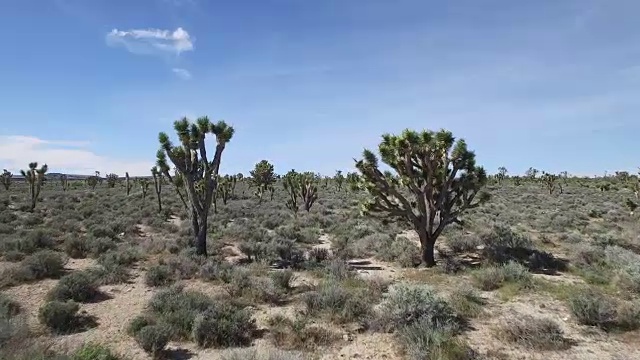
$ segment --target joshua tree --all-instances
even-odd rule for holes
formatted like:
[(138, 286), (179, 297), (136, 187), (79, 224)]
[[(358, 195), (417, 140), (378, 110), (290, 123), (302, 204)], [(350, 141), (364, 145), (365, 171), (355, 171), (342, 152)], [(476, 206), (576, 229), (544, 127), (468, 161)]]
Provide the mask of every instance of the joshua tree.
[(299, 179), (300, 194), (305, 209), (308, 213), (318, 197), (318, 193), (317, 184), (319, 177), (310, 172), (302, 173)]
[(218, 188), (218, 193), (219, 193), (224, 205), (226, 205), (233, 191), (235, 184), (235, 176), (225, 175), (219, 179)]
[(348, 172), (346, 177), (346, 181), (352, 191), (357, 191), (359, 187), (360, 177), (357, 173), (353, 172)]
[(343, 184), (345, 179), (343, 175), (341, 170), (337, 170), (335, 175), (334, 179), (336, 183), (337, 191), (341, 191), (342, 187)]
[(143, 200), (145, 200), (147, 195), (150, 184), (150, 183), (149, 179), (145, 178), (137, 178), (136, 181), (139, 185), (141, 189), (143, 197)]
[[(177, 189), (184, 189), (188, 203), (188, 212), (192, 223), (196, 253), (202, 255), (207, 255), (206, 239), (207, 235), (207, 219), (210, 208), (217, 186), (218, 174), (223, 152), (227, 143), (231, 140), (234, 133), (233, 127), (228, 126), (223, 120), (214, 124), (206, 117), (197, 118), (196, 123), (191, 124), (187, 118), (175, 122), (174, 127), (179, 137), (181, 145), (174, 146), (166, 133), (159, 133), (159, 140), (162, 149), (158, 153), (158, 165), (168, 179), (173, 182)], [(213, 159), (209, 160), (205, 142), (207, 134), (213, 134), (216, 139), (216, 146)], [(175, 165), (177, 177), (169, 177), (167, 158)], [(187, 202), (183, 198), (183, 203), (187, 206)]]
[(29, 164), (29, 171), (21, 170), (21, 173), (29, 185), (29, 190), (31, 201), (30, 211), (34, 210), (40, 193), (41, 187), (45, 177), (45, 174), (49, 167), (45, 164), (38, 169), (38, 162), (33, 162)]
[(86, 184), (92, 188), (93, 190), (97, 186), (98, 182), (99, 181), (97, 176), (90, 176), (86, 178)]
[(162, 188), (163, 176), (161, 172), (159, 171), (157, 166), (155, 166), (151, 168), (151, 172), (153, 177), (154, 185), (154, 189), (157, 196), (158, 206), (158, 212), (161, 213), (162, 211), (162, 205), (161, 196)]
[(273, 165), (266, 160), (263, 160), (255, 165), (254, 170), (250, 171), (251, 176), (251, 180), (252, 186), (256, 186), (256, 190), (255, 194), (259, 199), (259, 203), (261, 203), (263, 198), (264, 192), (268, 190), (276, 182), (276, 178)]
[(502, 182), (506, 177), (508, 171), (507, 171), (506, 167), (499, 167), (498, 169), (498, 173), (496, 174), (496, 178), (498, 182), (498, 183), (502, 183)]
[(8, 191), (12, 182), (12, 180), (13, 174), (7, 170), (5, 168), (0, 176), (0, 181), (6, 190)]
[(530, 167), (525, 173), (525, 177), (529, 179), (530, 180), (535, 180), (536, 177), (539, 172), (539, 170), (532, 167)]
[(487, 181), (487, 175), (482, 167), (476, 166), (475, 154), (467, 149), (466, 142), (461, 139), (456, 141), (451, 132), (444, 130), (436, 132), (426, 130), (419, 133), (408, 129), (399, 135), (384, 134), (379, 148), (382, 161), (396, 173), (380, 170), (377, 156), (369, 150), (363, 151), (363, 159), (356, 161), (356, 167), (362, 174), (360, 185), (371, 197), (364, 202), (363, 209), (366, 213), (386, 219), (392, 218), (410, 224), (418, 234), (421, 245), (422, 261), (428, 266), (435, 266), (434, 247), (436, 241), (446, 226), (452, 223), (461, 223), (459, 217), (465, 210), (477, 207), (489, 199), (488, 194), (480, 191)]
[(66, 192), (69, 187), (68, 179), (67, 175), (63, 174), (59, 177), (63, 191), (65, 191)]
[(125, 175), (125, 181), (126, 195), (129, 196), (130, 194), (131, 189), (133, 186), (132, 181), (131, 183), (130, 178), (128, 172), (126, 172)]
[(299, 179), (300, 175), (293, 169), (282, 177), (284, 189), (288, 192), (289, 198), (286, 202), (286, 207), (293, 212), (294, 217), (296, 217), (299, 209), (298, 205), (299, 191)]
[(551, 174), (544, 172), (541, 178), (541, 179), (546, 186), (549, 192), (550, 196), (558, 185), (561, 194), (563, 192), (562, 187), (562, 185), (558, 182), (556, 181), (560, 178), (557, 175)]
[(514, 184), (514, 185), (519, 186), (522, 184), (522, 178), (519, 176), (512, 176), (511, 179), (513, 180)]
[(118, 181), (118, 175), (113, 173), (111, 173), (106, 175), (106, 179), (107, 185), (109, 188), (114, 188)]
[(268, 186), (267, 190), (269, 191), (270, 195), (270, 200), (273, 201), (275, 190), (275, 188), (273, 184), (272, 184)]

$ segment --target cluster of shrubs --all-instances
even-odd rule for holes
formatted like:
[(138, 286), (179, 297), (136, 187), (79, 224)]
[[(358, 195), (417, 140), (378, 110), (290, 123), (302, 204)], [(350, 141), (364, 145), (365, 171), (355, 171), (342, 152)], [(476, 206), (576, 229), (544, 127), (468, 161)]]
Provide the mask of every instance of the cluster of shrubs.
[(191, 340), (201, 347), (211, 347), (222, 348), (236, 346), (244, 346), (250, 344), (256, 329), (255, 321), (251, 318), (251, 312), (226, 298), (213, 299), (199, 292), (185, 290), (180, 286), (176, 285), (169, 288), (161, 290), (154, 295), (149, 303), (149, 313), (141, 315), (133, 319), (129, 326), (128, 333), (132, 335), (143, 349), (154, 356), (160, 355), (166, 346), (169, 340)]

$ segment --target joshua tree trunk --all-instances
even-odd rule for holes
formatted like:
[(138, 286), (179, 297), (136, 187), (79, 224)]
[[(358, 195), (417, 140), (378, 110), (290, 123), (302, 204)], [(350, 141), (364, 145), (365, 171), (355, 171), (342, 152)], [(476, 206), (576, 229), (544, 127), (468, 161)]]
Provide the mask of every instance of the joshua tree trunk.
[(435, 238), (429, 236), (429, 232), (426, 229), (418, 231), (419, 239), (420, 237), (421, 251), (421, 259), (423, 263), (424, 263), (426, 267), (432, 267), (436, 265), (434, 254)]

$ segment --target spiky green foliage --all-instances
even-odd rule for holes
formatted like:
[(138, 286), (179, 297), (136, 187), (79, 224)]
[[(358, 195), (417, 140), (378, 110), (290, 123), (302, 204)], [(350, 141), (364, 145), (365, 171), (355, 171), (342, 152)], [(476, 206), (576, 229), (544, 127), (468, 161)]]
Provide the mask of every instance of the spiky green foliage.
[(218, 188), (218, 193), (222, 200), (224, 205), (226, 205), (232, 194), (233, 190), (235, 186), (235, 176), (224, 175), (226, 176), (221, 177), (219, 181)]
[(554, 192), (557, 187), (560, 191), (561, 194), (562, 192), (562, 186), (558, 180), (560, 176), (544, 172), (541, 178), (541, 180), (546, 187), (550, 195)]
[(130, 180), (130, 177), (127, 171), (125, 174), (125, 181), (126, 195), (129, 196), (130, 194), (130, 192), (133, 186), (133, 184)]
[(488, 180), (484, 169), (476, 165), (474, 153), (468, 149), (465, 141), (461, 139), (456, 141), (451, 132), (444, 130), (437, 132), (427, 130), (418, 132), (407, 129), (399, 135), (384, 134), (379, 147), (381, 160), (396, 173), (380, 171), (378, 157), (368, 149), (363, 152), (363, 159), (356, 161), (356, 167), (363, 176), (360, 185), (369, 195), (363, 204), (363, 212), (386, 219), (391, 218), (411, 225), (419, 235), (422, 253), (422, 261), (428, 266), (435, 265), (434, 244), (446, 226), (454, 222), (459, 223), (459, 217), (465, 210), (477, 207), (488, 200), (488, 195), (481, 190)]
[(539, 170), (532, 167), (530, 167), (525, 173), (525, 177), (529, 179), (530, 180), (535, 180), (537, 175), (539, 172)]
[(311, 172), (298, 173), (294, 170), (290, 170), (287, 174), (283, 176), (283, 186), (289, 195), (285, 206), (294, 213), (294, 216), (297, 216), (299, 201), (303, 204), (304, 208), (308, 213), (318, 197), (318, 188), (317, 186), (321, 177)]
[(282, 177), (283, 186), (288, 195), (288, 198), (285, 204), (287, 208), (293, 212), (296, 217), (299, 209), (298, 202), (299, 196), (299, 179), (298, 179), (300, 175), (293, 169)]
[(99, 178), (96, 176), (90, 176), (85, 179), (86, 184), (93, 189), (96, 187), (99, 181)]
[(336, 184), (337, 191), (341, 191), (344, 183), (345, 179), (344, 175), (343, 175), (341, 170), (337, 170), (335, 176), (334, 175), (334, 180)]
[(163, 174), (159, 171), (157, 166), (155, 166), (151, 168), (151, 173), (153, 178), (154, 184), (154, 189), (157, 197), (158, 207), (158, 212), (161, 213), (162, 211), (162, 201), (161, 197), (163, 180)]
[(63, 191), (67, 191), (69, 187), (68, 178), (68, 176), (64, 174), (61, 174), (59, 178)]
[[(213, 123), (206, 117), (201, 117), (191, 124), (186, 117), (175, 122), (174, 127), (181, 145), (175, 146), (170, 140), (167, 134), (162, 132), (158, 135), (161, 148), (158, 154), (157, 165), (168, 179), (173, 182), (179, 193), (183, 190), (186, 195), (186, 199), (181, 195), (183, 202), (187, 208), (192, 224), (196, 249), (197, 254), (206, 255), (207, 219), (209, 211), (217, 186), (219, 169), (224, 149), (233, 136), (235, 130), (223, 121)], [(212, 161), (210, 160), (206, 147), (205, 139), (209, 133), (216, 137), (216, 146)], [(170, 176), (167, 158), (175, 165), (176, 176)]]
[(8, 191), (12, 182), (12, 180), (13, 174), (6, 169), (4, 169), (2, 174), (0, 176), (0, 181), (6, 190)]
[(349, 187), (352, 191), (357, 191), (359, 188), (360, 176), (358, 173), (354, 172), (348, 172), (346, 177), (346, 181)]
[(502, 181), (506, 178), (508, 170), (504, 167), (499, 167), (498, 169), (498, 173), (496, 174), (496, 178), (498, 182), (498, 183), (502, 183)]
[(109, 188), (114, 188), (117, 183), (119, 178), (117, 174), (111, 173), (110, 173), (106, 175), (106, 179), (107, 185)]
[(145, 200), (147, 195), (150, 184), (150, 183), (149, 179), (145, 178), (137, 178), (136, 181), (140, 187), (142, 192), (143, 198), (143, 200)]
[(276, 176), (274, 172), (274, 166), (266, 160), (263, 160), (255, 165), (254, 170), (251, 170), (251, 185), (256, 187), (255, 195), (259, 198), (259, 203), (261, 203), (263, 198), (264, 192), (268, 191), (271, 186), (276, 182)]
[(31, 200), (30, 211), (34, 211), (41, 189), (41, 187), (45, 178), (45, 174), (49, 167), (45, 164), (38, 169), (38, 162), (33, 162), (29, 164), (29, 169), (25, 171), (26, 170), (21, 170), (21, 174), (29, 185), (29, 191)]

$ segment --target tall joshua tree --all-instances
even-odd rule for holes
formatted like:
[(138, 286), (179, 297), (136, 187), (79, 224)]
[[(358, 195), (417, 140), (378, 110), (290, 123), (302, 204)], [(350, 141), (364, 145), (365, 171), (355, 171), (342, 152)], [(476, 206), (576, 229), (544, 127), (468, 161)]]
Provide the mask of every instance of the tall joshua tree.
[(13, 174), (7, 170), (5, 168), (0, 176), (0, 181), (6, 190), (8, 191), (12, 182), (12, 180)]
[(294, 217), (296, 217), (299, 209), (298, 205), (299, 191), (299, 179), (300, 175), (293, 169), (282, 177), (284, 190), (285, 189), (289, 196), (285, 204), (288, 209), (292, 211)]
[(338, 192), (341, 191), (345, 179), (344, 176), (341, 170), (337, 170), (334, 178)]
[(125, 175), (125, 183), (126, 195), (129, 196), (130, 194), (130, 192), (133, 186), (133, 184), (130, 180), (130, 178), (128, 172), (126, 172)]
[(38, 169), (38, 162), (33, 162), (29, 164), (29, 170), (21, 170), (21, 173), (29, 185), (29, 191), (31, 199), (30, 211), (34, 210), (40, 193), (41, 187), (45, 177), (45, 174), (49, 167), (45, 164)]
[(68, 177), (66, 174), (63, 174), (59, 177), (63, 191), (65, 191), (65, 193), (68, 189), (69, 188)]
[(561, 195), (563, 191), (562, 186), (557, 180), (560, 178), (557, 175), (544, 172), (541, 178), (542, 182), (545, 184), (550, 195), (553, 194), (553, 193), (556, 188), (556, 186), (559, 188)]
[(137, 181), (141, 189), (143, 197), (143, 202), (146, 198), (146, 194), (147, 195), (150, 184), (150, 182), (148, 178), (138, 178)]
[(235, 187), (235, 181), (236, 177), (234, 176), (225, 175), (219, 179), (218, 188), (217, 192), (220, 196), (222, 200), (224, 205), (226, 205), (233, 192), (233, 188)]
[(499, 167), (498, 169), (498, 173), (496, 174), (496, 178), (499, 184), (505, 179), (508, 171), (507, 171), (506, 167)]
[(114, 188), (118, 181), (118, 175), (114, 173), (110, 173), (106, 175), (107, 186), (110, 188)]
[(154, 183), (154, 189), (157, 196), (158, 206), (158, 213), (162, 212), (162, 202), (161, 198), (163, 174), (159, 171), (157, 166), (151, 167), (151, 171)]
[(256, 195), (259, 199), (259, 203), (261, 203), (263, 198), (264, 193), (269, 190), (276, 181), (276, 177), (274, 171), (274, 166), (266, 160), (263, 160), (255, 165), (254, 170), (251, 170), (251, 184), (256, 187)]
[(380, 170), (377, 156), (369, 150), (363, 151), (363, 159), (356, 161), (356, 167), (363, 176), (359, 184), (370, 196), (363, 204), (363, 209), (366, 213), (386, 219), (391, 218), (410, 224), (419, 235), (423, 263), (430, 267), (435, 265), (434, 248), (436, 241), (446, 226), (452, 223), (461, 223), (459, 217), (465, 210), (476, 207), (488, 200), (489, 196), (480, 190), (487, 183), (487, 175), (482, 167), (476, 166), (475, 154), (467, 149), (466, 142), (461, 139), (456, 141), (451, 132), (444, 130), (436, 132), (426, 130), (418, 132), (407, 129), (399, 135), (384, 134), (379, 147), (381, 160), (395, 172)]
[[(186, 118), (174, 122), (174, 128), (179, 138), (181, 145), (176, 146), (172, 144), (167, 134), (162, 132), (158, 135), (162, 151), (158, 151), (158, 165), (168, 179), (173, 182), (177, 190), (184, 189), (186, 194), (186, 201), (183, 200), (188, 209), (194, 235), (194, 243), (197, 254), (206, 255), (207, 251), (206, 241), (207, 235), (207, 220), (214, 193), (217, 187), (218, 174), (223, 152), (227, 143), (231, 140), (234, 133), (233, 127), (227, 125), (223, 120), (214, 124), (206, 117), (200, 117), (193, 124)], [(210, 133), (216, 137), (216, 148), (212, 159), (210, 160), (206, 147), (205, 139)], [(175, 166), (177, 176), (171, 177), (168, 171), (167, 157)]]

